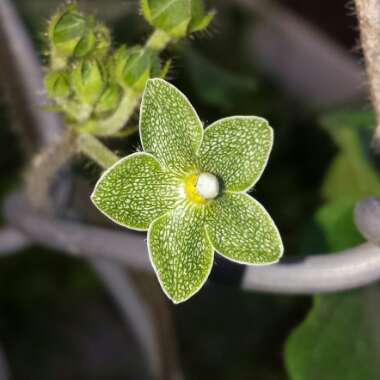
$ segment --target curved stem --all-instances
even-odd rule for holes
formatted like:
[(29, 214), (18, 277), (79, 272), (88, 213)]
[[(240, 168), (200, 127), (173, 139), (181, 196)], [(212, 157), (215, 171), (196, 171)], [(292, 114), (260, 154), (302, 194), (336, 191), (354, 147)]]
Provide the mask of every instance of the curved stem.
[(109, 149), (98, 139), (92, 135), (87, 133), (79, 134), (76, 142), (79, 151), (85, 154), (97, 163), (103, 168), (106, 169), (111, 166), (119, 160), (119, 157), (115, 154)]
[[(364, 286), (380, 279), (380, 247), (368, 242), (356, 247), (335, 253), (314, 255), (301, 257), (285, 258), (279, 263), (268, 266), (249, 266), (245, 272), (242, 284), (242, 288), (246, 290), (257, 290), (265, 292), (295, 294), (310, 294), (322, 292), (332, 292)], [(118, 231), (55, 218), (44, 215), (32, 208), (25, 198), (18, 194), (14, 194), (5, 201), (5, 220), (12, 226), (16, 228), (33, 242), (41, 244), (77, 256), (92, 258), (99, 257), (115, 259), (131, 268), (146, 271), (152, 271), (147, 252), (146, 238), (144, 234), (126, 230)]]
[(128, 121), (133, 114), (138, 104), (142, 94), (138, 92), (130, 90), (125, 90), (124, 94), (117, 109), (111, 116), (104, 120), (90, 119), (83, 123), (78, 127), (78, 130), (83, 131), (94, 134), (98, 136), (112, 136), (114, 133), (119, 131)]

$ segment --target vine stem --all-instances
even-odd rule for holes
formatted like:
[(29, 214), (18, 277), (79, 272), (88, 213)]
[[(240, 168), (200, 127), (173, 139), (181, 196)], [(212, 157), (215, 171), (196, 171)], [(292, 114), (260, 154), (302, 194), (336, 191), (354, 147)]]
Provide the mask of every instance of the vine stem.
[(359, 21), (360, 28), (361, 42), (366, 63), (366, 67), (369, 81), (369, 85), (373, 104), (377, 118), (377, 127), (375, 132), (373, 144), (376, 150), (380, 152), (380, 2), (377, 0), (355, 0), (356, 7)]

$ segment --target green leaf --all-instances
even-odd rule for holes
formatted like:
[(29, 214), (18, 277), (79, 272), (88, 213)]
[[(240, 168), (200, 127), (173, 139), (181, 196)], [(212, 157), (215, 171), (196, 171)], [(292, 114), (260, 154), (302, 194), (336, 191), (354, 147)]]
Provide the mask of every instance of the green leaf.
[(266, 120), (258, 117), (248, 116), (236, 116), (219, 120), (209, 126), (205, 131), (202, 145), (199, 153), (200, 159), (200, 164), (203, 171), (207, 171), (222, 178), (224, 187), (228, 191), (246, 191), (255, 184), (260, 177), (266, 165), (273, 143), (273, 131)]
[(151, 224), (148, 234), (148, 242), (150, 257), (161, 285), (167, 296), (175, 303), (183, 302), (199, 291), (207, 279), (212, 267), (213, 259), (213, 249), (205, 233), (203, 216), (204, 210), (202, 207), (188, 207), (182, 206), (159, 218)]
[(332, 112), (325, 115), (320, 119), (321, 125), (337, 140), (339, 140), (339, 129), (343, 128), (347, 129), (353, 129), (359, 131), (368, 131), (372, 133), (375, 125), (376, 125), (376, 119), (374, 113), (371, 111), (357, 111), (342, 111)]
[(120, 160), (103, 174), (97, 183), (91, 198), (96, 207), (108, 217), (116, 223), (132, 229), (141, 230), (147, 230), (152, 221), (175, 207), (179, 200), (179, 188), (180, 184), (179, 179), (172, 174), (163, 171), (155, 158), (149, 154), (143, 153), (135, 153)]
[(283, 245), (278, 231), (273, 221), (263, 206), (247, 194), (224, 193), (221, 197), (214, 200), (206, 209), (206, 230), (212, 244), (216, 251), (230, 260), (245, 264), (252, 264), (257, 265), (268, 264), (277, 262), (282, 255), (283, 251)]
[(285, 353), (286, 366), (291, 380), (319, 380), (323, 379), (344, 380), (376, 380), (380, 378), (380, 369), (377, 357), (376, 336), (373, 330), (375, 322), (372, 318), (370, 307), (366, 298), (366, 291), (354, 291), (348, 293), (315, 297), (314, 305), (306, 320), (295, 330), (288, 340)]
[(143, 96), (140, 112), (140, 131), (142, 144), (145, 151), (154, 155), (165, 169), (169, 169), (179, 173), (187, 172), (195, 168), (197, 159), (196, 154), (201, 144), (203, 133), (203, 129), (202, 124), (196, 112), (186, 97), (177, 89), (172, 85), (161, 79), (151, 79), (147, 83)]
[(322, 193), (330, 201), (316, 212), (315, 219), (324, 233), (329, 251), (337, 251), (349, 248), (358, 244), (364, 240), (355, 226), (353, 218), (353, 210), (357, 201), (368, 195), (378, 195), (380, 191), (380, 182), (369, 156), (369, 148), (375, 120), (372, 112), (339, 112), (331, 113), (322, 118), (322, 125), (332, 136), (340, 150), (337, 157), (333, 161), (328, 171), (322, 186)]
[(338, 113), (332, 114), (322, 119), (322, 124), (332, 136), (339, 148), (339, 153), (331, 165), (328, 171), (322, 187), (322, 194), (329, 201), (345, 199), (357, 200), (365, 196), (378, 195), (380, 192), (380, 181), (368, 156), (361, 143), (362, 138), (366, 138), (365, 145), (369, 147), (369, 137), (373, 128), (373, 114), (366, 112), (349, 112), (347, 113)]

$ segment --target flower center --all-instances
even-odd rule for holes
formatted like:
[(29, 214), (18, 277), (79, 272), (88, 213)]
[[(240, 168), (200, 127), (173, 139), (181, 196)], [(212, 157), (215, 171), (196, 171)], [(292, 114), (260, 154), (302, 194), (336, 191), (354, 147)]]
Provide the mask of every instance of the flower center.
[(216, 198), (219, 194), (219, 183), (218, 179), (215, 175), (208, 173), (202, 173), (198, 175), (194, 174), (188, 177), (185, 181), (185, 191), (189, 199), (197, 203), (205, 204), (209, 200)]

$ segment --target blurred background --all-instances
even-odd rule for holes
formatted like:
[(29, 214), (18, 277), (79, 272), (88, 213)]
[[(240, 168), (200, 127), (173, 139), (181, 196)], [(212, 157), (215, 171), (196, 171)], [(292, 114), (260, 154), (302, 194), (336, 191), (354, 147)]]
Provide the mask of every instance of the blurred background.
[[(175, 57), (169, 79), (188, 95), (206, 124), (225, 116), (237, 114), (252, 114), (267, 117), (275, 131), (275, 144), (268, 168), (251, 194), (265, 205), (282, 232), (286, 255), (312, 254), (343, 249), (360, 242), (361, 238), (352, 223), (351, 211), (357, 199), (368, 193), (376, 193), (380, 187), (355, 186), (366, 182), (368, 171), (375, 173), (376, 161), (369, 150), (371, 132), (374, 125), (358, 43), (358, 29), (352, 6), (345, 0), (328, 2), (293, 0), (275, 2), (243, 0), (209, 1), (218, 13), (210, 29), (171, 48), (167, 54)], [(317, 301), (311, 297), (274, 295), (243, 291), (238, 287), (245, 268), (217, 257), (213, 272), (205, 287), (189, 301), (176, 307), (163, 300), (173, 342), (162, 339), (160, 351), (176, 350), (170, 357), (182, 368), (185, 379), (249, 380), (378, 379), (378, 355), (372, 337), (373, 324), (363, 327), (361, 291), (322, 297)], [(17, 254), (0, 257), (0, 344), (14, 380), (99, 380), (148, 379), (144, 359), (132, 328), (125, 324), (112, 299), (87, 261), (35, 246)], [(79, 9), (93, 14), (111, 27), (115, 43), (142, 43), (151, 30), (139, 15), (137, 2), (117, 0), (80, 0)], [(12, 112), (0, 82), (0, 194), (2, 198), (21, 183), (25, 158), (18, 134), (12, 123)], [(305, 319), (315, 302), (325, 302), (328, 315), (345, 296), (349, 302), (339, 306), (342, 314), (323, 323), (329, 325), (348, 317), (347, 329), (361, 332), (350, 341), (340, 339), (347, 333), (334, 328), (316, 350), (317, 359), (305, 358), (302, 365), (294, 364), (298, 353), (308, 351), (307, 335), (288, 337)], [(54, 0), (12, 0), (28, 29), (43, 62), (44, 40), (47, 19), (62, 2)], [(372, 363), (355, 360), (368, 369), (347, 378), (344, 371), (337, 373), (335, 367), (344, 368), (340, 360), (323, 363), (323, 352), (332, 352), (342, 361), (353, 342), (361, 341), (360, 354)], [(76, 173), (88, 183), (94, 183), (100, 172), (99, 167), (82, 157), (74, 163)], [(111, 142), (117, 151), (128, 153), (140, 147), (136, 137), (125, 143)], [(132, 273), (146, 288), (152, 280), (139, 273)], [(344, 202), (335, 202), (345, 191), (350, 194)], [(338, 155), (343, 164), (334, 164)], [(159, 291), (149, 297), (162, 297)], [(347, 163), (348, 152), (353, 163)], [(316, 325), (320, 316), (313, 316)]]

